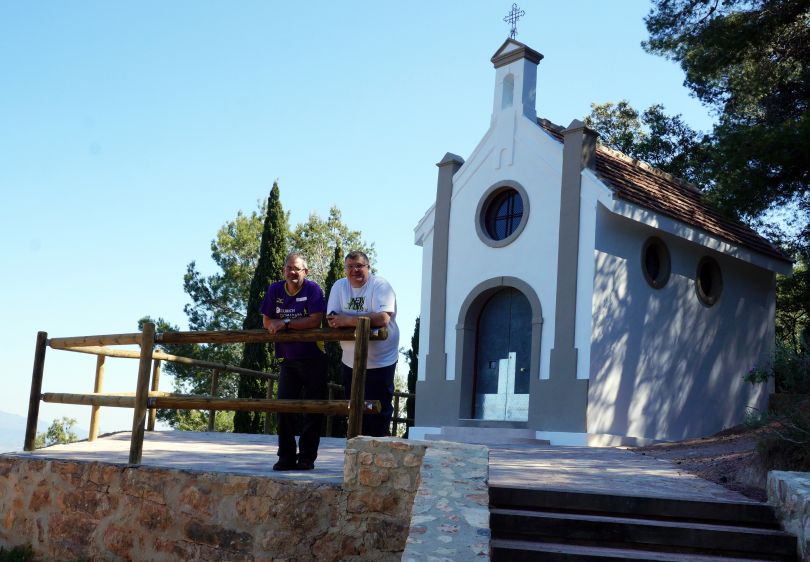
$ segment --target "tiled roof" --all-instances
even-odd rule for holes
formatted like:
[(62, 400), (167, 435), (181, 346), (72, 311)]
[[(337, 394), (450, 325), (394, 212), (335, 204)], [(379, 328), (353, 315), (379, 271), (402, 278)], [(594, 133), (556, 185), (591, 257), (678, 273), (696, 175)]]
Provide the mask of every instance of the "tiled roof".
[[(596, 155), (596, 173), (605, 184), (614, 191), (616, 197), (699, 229), (726, 241), (783, 261), (790, 261), (780, 250), (750, 228), (725, 216), (707, 203), (704, 196), (696, 186), (657, 169), (644, 162), (636, 160), (620, 152), (598, 144)], [(538, 124), (559, 142), (563, 142), (562, 133), (564, 129), (544, 119), (538, 119)]]

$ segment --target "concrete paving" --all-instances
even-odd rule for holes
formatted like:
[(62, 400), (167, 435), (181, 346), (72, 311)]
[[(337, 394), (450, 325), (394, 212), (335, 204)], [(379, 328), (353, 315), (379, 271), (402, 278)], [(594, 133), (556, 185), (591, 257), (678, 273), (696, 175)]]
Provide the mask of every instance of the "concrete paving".
[(621, 448), (503, 445), (490, 448), (490, 485), (540, 488), (581, 492), (596, 492), (610, 494), (711, 501), (755, 502), (738, 493), (683, 471), (676, 464), (631, 452)]
[[(272, 466), (277, 460), (277, 436), (271, 435), (167, 431), (145, 432), (142, 457), (142, 464), (148, 466), (206, 472), (221, 472), (289, 479), (328, 481), (341, 484), (343, 476), (344, 451), (346, 440), (341, 438), (322, 438), (315, 469), (311, 471), (273, 471)], [(93, 461), (117, 464), (128, 464), (131, 432), (122, 432), (100, 437), (95, 442), (83, 441), (65, 445), (56, 445), (31, 452), (7, 454), (32, 456), (38, 458)]]
[[(617, 448), (599, 448), (523, 445), (492, 446), (490, 450), (490, 484), (535, 487), (576, 491), (592, 491), (616, 494), (718, 501), (752, 501), (739, 494), (680, 470), (677, 465)], [(337, 483), (342, 482), (345, 439), (323, 437), (314, 471), (274, 472), (271, 466), (276, 462), (277, 436), (222, 433), (205, 433), (161, 431), (145, 433), (142, 461), (143, 465), (207, 472), (223, 472), (301, 480), (314, 480)], [(82, 460), (127, 464), (131, 433), (123, 432), (102, 437), (94, 442), (85, 441), (66, 445), (59, 445), (27, 453), (8, 453), (43, 458)]]

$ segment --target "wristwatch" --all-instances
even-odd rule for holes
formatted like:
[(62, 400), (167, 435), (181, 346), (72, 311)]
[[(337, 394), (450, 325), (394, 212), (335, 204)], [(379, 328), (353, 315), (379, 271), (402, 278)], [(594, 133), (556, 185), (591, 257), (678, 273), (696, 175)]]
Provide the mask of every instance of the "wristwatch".
[(285, 330), (289, 330), (290, 320), (289, 318), (285, 318), (284, 321), (284, 326)]

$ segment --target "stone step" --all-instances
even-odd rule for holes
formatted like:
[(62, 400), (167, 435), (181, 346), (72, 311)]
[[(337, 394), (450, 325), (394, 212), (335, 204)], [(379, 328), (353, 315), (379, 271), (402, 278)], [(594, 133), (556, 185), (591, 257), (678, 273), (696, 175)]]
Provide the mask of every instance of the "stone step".
[(796, 555), (796, 538), (779, 530), (690, 522), (645, 519), (639, 518), (491, 508), (490, 513), (490, 525), (494, 538), (546, 542), (571, 543), (637, 549), (689, 552), (719, 556), (758, 557), (768, 560), (784, 560)]
[(546, 446), (551, 443), (547, 440), (535, 439), (535, 430), (524, 428), (494, 427), (444, 426), (439, 434), (425, 434), (425, 440), (438, 440), (489, 445), (516, 444), (524, 444), (542, 446)]
[(502, 560), (512, 562), (533, 562), (540, 560), (547, 562), (618, 562), (623, 561), (646, 562), (708, 562), (766, 562), (766, 559), (717, 556), (678, 552), (668, 552), (570, 544), (550, 543), (542, 543), (514, 540), (495, 539), (491, 541), (492, 561)]
[(570, 513), (603, 514), (687, 521), (719, 523), (729, 525), (754, 526), (764, 528), (779, 529), (780, 525), (771, 507), (767, 504), (756, 502), (727, 502), (686, 500), (674, 498), (633, 496), (545, 489), (535, 489), (504, 486), (490, 486), (490, 506), (517, 509), (552, 511)]

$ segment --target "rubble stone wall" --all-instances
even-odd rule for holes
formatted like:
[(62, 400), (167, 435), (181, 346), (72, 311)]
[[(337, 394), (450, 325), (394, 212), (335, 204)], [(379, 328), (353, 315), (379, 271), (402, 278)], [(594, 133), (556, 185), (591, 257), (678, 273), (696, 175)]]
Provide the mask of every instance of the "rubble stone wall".
[(359, 437), (347, 443), (343, 486), (313, 481), (295, 481), (224, 473), (200, 472), (144, 466), (133, 467), (104, 463), (40, 459), (9, 455), (0, 456), (0, 545), (7, 548), (30, 544), (39, 560), (145, 560), (164, 561), (187, 560), (399, 560), (406, 541), (414, 495), (419, 487), (419, 472), (425, 446), (396, 439)]

